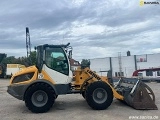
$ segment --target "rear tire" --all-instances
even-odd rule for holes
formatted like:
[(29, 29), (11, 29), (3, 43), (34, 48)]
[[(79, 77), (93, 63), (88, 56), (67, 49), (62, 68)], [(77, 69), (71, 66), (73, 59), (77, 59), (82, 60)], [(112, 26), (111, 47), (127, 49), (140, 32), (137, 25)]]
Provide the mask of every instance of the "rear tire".
[(35, 84), (30, 87), (29, 88), (26, 92), (24, 100), (26, 105), (28, 108), (30, 110), (35, 113), (43, 113), (49, 111), (50, 109), (53, 105), (55, 100), (55, 96), (56, 96), (54, 91), (48, 84), (42, 83), (37, 83)]
[(90, 84), (87, 88), (86, 93), (86, 97), (85, 97), (88, 104), (92, 109), (99, 110), (103, 110), (109, 107), (111, 104), (113, 100), (113, 93), (111, 87), (106, 83), (102, 81), (96, 81), (98, 82), (94, 82)]

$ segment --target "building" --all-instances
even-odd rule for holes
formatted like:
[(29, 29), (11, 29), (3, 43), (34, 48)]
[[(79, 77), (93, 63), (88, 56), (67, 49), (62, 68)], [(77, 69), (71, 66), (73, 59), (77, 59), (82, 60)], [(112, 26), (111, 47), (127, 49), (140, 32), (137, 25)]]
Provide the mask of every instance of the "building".
[(81, 66), (79, 62), (80, 61), (77, 61), (71, 58), (70, 60), (71, 70), (73, 71), (77, 69), (77, 68)]
[(112, 70), (112, 76), (115, 77), (123, 76), (126, 77), (134, 77), (132, 76), (134, 72), (134, 71), (139, 70), (138, 72), (138, 76), (145, 77), (160, 77), (160, 53), (155, 54), (151, 54), (135, 55), (131, 55), (127, 53), (127, 56), (122, 56), (121, 57), (120, 52), (117, 57), (110, 57), (100, 58), (90, 59), (91, 64), (90, 67), (92, 70), (96, 72), (100, 75), (107, 75), (107, 71), (110, 70)]

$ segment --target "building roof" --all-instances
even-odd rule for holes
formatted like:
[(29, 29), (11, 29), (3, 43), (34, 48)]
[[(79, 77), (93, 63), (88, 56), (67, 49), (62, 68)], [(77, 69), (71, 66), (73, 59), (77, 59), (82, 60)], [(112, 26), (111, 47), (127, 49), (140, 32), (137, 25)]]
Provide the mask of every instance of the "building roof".
[(80, 66), (80, 65), (79, 61), (77, 61), (71, 58), (70, 61), (70, 65), (73, 66)]

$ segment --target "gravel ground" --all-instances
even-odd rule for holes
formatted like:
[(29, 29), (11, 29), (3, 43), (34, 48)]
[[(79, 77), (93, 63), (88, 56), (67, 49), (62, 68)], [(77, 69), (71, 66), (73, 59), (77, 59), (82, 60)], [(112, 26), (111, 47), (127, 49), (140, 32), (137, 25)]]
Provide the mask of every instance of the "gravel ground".
[[(156, 120), (160, 119), (160, 110), (136, 110), (128, 106), (127, 106), (115, 99), (112, 104), (108, 109), (104, 110), (96, 111), (98, 110), (92, 110), (85, 101), (80, 94), (66, 95), (58, 96), (55, 103), (50, 111), (46, 113), (36, 114), (29, 111), (26, 107), (24, 101), (21, 101), (11, 96), (6, 92), (9, 81), (8, 79), (0, 79), (0, 120), (65, 120), (115, 120), (130, 120), (128, 119), (136, 120), (141, 119), (145, 120), (147, 119), (151, 120), (152, 119), (156, 119)], [(160, 83), (147, 83), (152, 89), (154, 91), (156, 98), (156, 104), (160, 109)], [(148, 118), (151, 117), (153, 118)]]

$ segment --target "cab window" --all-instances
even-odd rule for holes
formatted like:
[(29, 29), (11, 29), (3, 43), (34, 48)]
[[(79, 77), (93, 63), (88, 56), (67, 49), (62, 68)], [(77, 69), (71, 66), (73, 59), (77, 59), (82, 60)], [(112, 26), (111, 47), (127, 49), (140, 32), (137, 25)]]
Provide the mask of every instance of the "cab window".
[(68, 61), (63, 49), (61, 48), (46, 48), (45, 59), (45, 63), (47, 66), (48, 67), (54, 70), (56, 70), (56, 71), (64, 74), (67, 75), (69, 74), (69, 70)]

